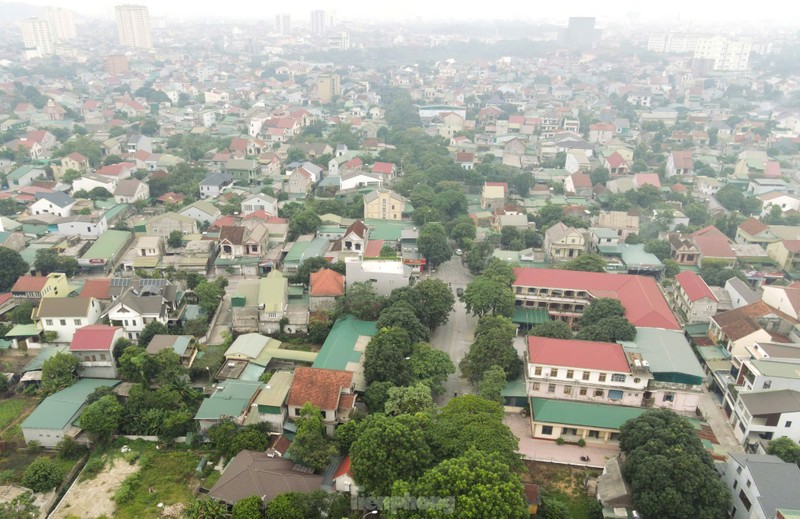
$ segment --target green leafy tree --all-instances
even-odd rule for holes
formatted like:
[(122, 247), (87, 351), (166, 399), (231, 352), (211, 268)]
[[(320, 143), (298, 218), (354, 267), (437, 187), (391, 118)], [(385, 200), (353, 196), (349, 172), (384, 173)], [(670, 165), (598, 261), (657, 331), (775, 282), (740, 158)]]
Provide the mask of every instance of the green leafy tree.
[(27, 302), (19, 305), (14, 308), (10, 313), (10, 319), (13, 324), (29, 324), (33, 323), (32, 317), (32, 313), (34, 308), (32, 303)]
[(536, 325), (530, 330), (528, 335), (540, 337), (543, 337), (559, 339), (573, 339), (573, 334), (572, 330), (568, 324), (559, 320), (549, 320), (547, 321)]
[(58, 353), (45, 361), (43, 365), (42, 374), (41, 392), (43, 396), (47, 396), (57, 392), (70, 386), (77, 381), (76, 373), (80, 363), (77, 358), (68, 353)]
[(265, 513), (262, 507), (263, 504), (260, 496), (252, 496), (240, 500), (233, 506), (232, 510), (231, 519), (260, 519), (265, 517)]
[(206, 316), (212, 316), (216, 311), (226, 291), (217, 283), (204, 280), (197, 285), (194, 291), (199, 300), (199, 306)]
[(468, 243), (475, 239), (476, 235), (476, 228), (474, 223), (471, 219), (468, 218), (464, 219), (460, 219), (452, 228), (449, 233), (449, 237), (457, 242), (460, 248), (465, 248)]
[(723, 260), (706, 259), (702, 263), (700, 270), (700, 275), (707, 284), (711, 286), (724, 286), (727, 280), (735, 277), (744, 280), (745, 278), (741, 271), (729, 267), (727, 263)]
[(481, 277), (490, 279), (510, 286), (516, 278), (513, 269), (513, 265), (497, 258), (491, 258), (482, 272)]
[(466, 306), (466, 310), (479, 317), (489, 314), (501, 315), (510, 317), (513, 313), (515, 302), (514, 294), (509, 285), (488, 277), (480, 276), (469, 283), (463, 294), (462, 299)]
[(385, 413), (389, 415), (414, 414), (417, 413), (432, 413), (436, 408), (430, 388), (426, 385), (421, 383), (414, 384), (416, 385), (405, 387), (393, 387), (388, 390), (388, 396), (385, 406)]
[(235, 436), (237, 428), (236, 424), (231, 420), (223, 420), (218, 423), (211, 426), (208, 432), (208, 437), (213, 449), (222, 456), (230, 458), (230, 454), (232, 449), (232, 441)]
[(192, 500), (184, 511), (184, 516), (188, 519), (230, 519), (230, 513), (228, 510), (228, 505), (214, 499), (202, 498)]
[(335, 445), (324, 436), (325, 427), (323, 423), (322, 416), (319, 409), (307, 402), (300, 410), (300, 416), (296, 418), (297, 428), (297, 433), (289, 450), (292, 457), (301, 463), (317, 471), (322, 471), (327, 467), (337, 450)]
[(389, 389), (396, 387), (391, 381), (376, 381), (369, 384), (364, 395), (364, 400), (369, 411), (373, 413), (383, 413), (385, 410), (385, 404), (388, 399)]
[(270, 442), (269, 435), (255, 428), (248, 427), (239, 429), (231, 442), (229, 455), (234, 456), (243, 450), (252, 450), (262, 452), (268, 448)]
[(644, 251), (655, 255), (658, 259), (663, 261), (666, 259), (671, 257), (671, 248), (669, 242), (665, 240), (649, 240), (645, 245)]
[(673, 278), (680, 272), (680, 267), (677, 261), (671, 259), (667, 259), (663, 261), (665, 267), (664, 270), (664, 274), (666, 277)]
[(0, 292), (8, 292), (20, 276), (25, 275), (29, 270), (29, 265), (24, 261), (19, 253), (6, 247), (0, 247), (0, 274)]
[(178, 248), (182, 247), (183, 243), (183, 236), (182, 232), (178, 230), (175, 230), (170, 232), (167, 239), (167, 243), (168, 247), (173, 248)]
[(768, 443), (767, 450), (767, 454), (775, 455), (785, 462), (790, 463), (794, 463), (800, 466), (800, 445), (789, 438), (785, 436), (772, 440)]
[(38, 457), (26, 468), (21, 482), (23, 486), (29, 488), (35, 492), (47, 492), (58, 486), (63, 480), (65, 476), (65, 472), (56, 461), (45, 457)]
[(332, 263), (323, 257), (313, 257), (305, 260), (301, 263), (292, 281), (296, 283), (301, 283), (308, 285), (310, 281), (310, 277), (311, 273), (316, 272), (324, 268), (336, 271), (341, 274), (345, 274), (345, 264), (342, 262)]
[(368, 282), (358, 282), (348, 285), (344, 298), (340, 301), (341, 309), (341, 314), (351, 314), (362, 320), (375, 321), (379, 318), (385, 299), (381, 296), (375, 293), (373, 285)]
[(364, 373), (367, 384), (371, 386), (372, 382), (388, 381), (397, 386), (406, 386), (411, 380), (411, 369), (410, 364), (406, 357), (410, 357), (412, 350), (412, 344), (408, 334), (404, 329), (394, 327), (379, 330), (377, 334), (372, 337), (365, 350), (364, 359)]
[(426, 259), (428, 264), (439, 265), (449, 260), (452, 256), (453, 251), (448, 244), (445, 231), (441, 224), (435, 223), (427, 223), (420, 229), (417, 241), (417, 246), (420, 252)]
[(455, 298), (451, 289), (445, 282), (439, 279), (429, 278), (416, 283), (411, 289), (411, 295), (409, 303), (414, 307), (421, 322), (431, 330), (446, 323), (453, 308), (455, 302)]
[(559, 264), (558, 268), (565, 270), (596, 272), (605, 272), (606, 261), (600, 256), (593, 253), (589, 253), (587, 254), (583, 254), (567, 262)]
[(290, 220), (289, 225), (289, 229), (293, 236), (297, 236), (305, 234), (315, 233), (321, 224), (322, 222), (319, 216), (311, 209), (306, 209), (294, 215)]
[(369, 415), (364, 421), (358, 437), (351, 447), (351, 466), (354, 477), (360, 489), (367, 493), (373, 493), (377, 495), (388, 495), (394, 482), (400, 480), (412, 481), (422, 475), (433, 463), (433, 456), (426, 440), (425, 430), (430, 427), (430, 417), (422, 414), (391, 417), (381, 414)]
[(379, 253), (379, 258), (389, 258), (389, 259), (397, 257), (397, 251), (390, 245), (384, 244), (381, 249)]
[(422, 324), (418, 318), (415, 309), (408, 303), (404, 301), (399, 301), (391, 306), (385, 307), (382, 311), (376, 325), (378, 329), (393, 327), (397, 327), (403, 329), (408, 333), (409, 337), (412, 342), (424, 342), (428, 341), (430, 337), (430, 330)]
[(623, 476), (630, 486), (635, 506), (646, 517), (681, 518), (685, 517), (712, 518), (725, 516), (730, 506), (730, 496), (714, 467), (713, 461), (689, 421), (668, 409), (648, 410), (637, 418), (627, 421), (620, 429), (620, 447), (626, 454), (626, 461), (623, 467)]
[(119, 427), (123, 408), (115, 396), (107, 395), (86, 407), (80, 418), (80, 427), (92, 436), (96, 443), (105, 444), (110, 440), (112, 435)]
[(503, 404), (503, 399), (501, 393), (507, 382), (505, 372), (502, 367), (495, 365), (484, 372), (483, 376), (478, 386), (479, 394), (481, 397)]
[(475, 395), (465, 395), (451, 399), (434, 418), (430, 435), (430, 442), (437, 460), (453, 458), (461, 455), (471, 448), (500, 455), (507, 465), (515, 469), (523, 467), (518, 452), (518, 439), (503, 422), (504, 412), (501, 404)]
[(267, 505), (267, 516), (271, 519), (306, 519), (324, 517), (337, 518), (343, 518), (352, 516), (349, 499), (343, 494), (326, 492), (322, 490), (317, 490), (313, 492), (290, 492), (279, 495)]
[(476, 340), (491, 331), (494, 331), (499, 334), (509, 337), (513, 337), (516, 333), (516, 327), (513, 323), (510, 318), (504, 316), (492, 315), (485, 315), (479, 319), (474, 333), (474, 337)]
[(140, 384), (147, 386), (156, 378), (158, 371), (158, 366), (154, 356), (148, 354), (143, 346), (129, 346), (123, 352), (119, 359), (119, 375), (125, 380)]
[(737, 211), (742, 209), (745, 198), (742, 192), (736, 187), (732, 185), (729, 185), (722, 188), (715, 194), (715, 198), (722, 206), (731, 211)]
[(392, 504), (403, 510), (402, 502), (410, 496), (450, 496), (455, 499), (455, 503), (443, 500), (436, 503), (434, 510), (426, 513), (432, 516), (442, 516), (455, 511), (460, 518), (475, 519), (491, 517), (515, 518), (522, 519), (531, 516), (523, 492), (523, 485), (519, 475), (511, 471), (499, 456), (472, 449), (460, 457), (445, 460), (421, 476), (416, 482), (409, 484), (402, 480), (394, 486)]
[(515, 378), (521, 374), (522, 363), (513, 345), (513, 335), (510, 336), (502, 330), (488, 330), (485, 334), (478, 336), (461, 362), (459, 366), (463, 377), (476, 384), (483, 378), (485, 371), (495, 364), (502, 367), (506, 374), (507, 381)]
[(542, 502), (537, 513), (537, 518), (546, 519), (570, 519), (571, 515), (568, 507), (562, 500), (549, 496), (542, 497)]
[(138, 341), (140, 346), (146, 347), (155, 335), (161, 335), (168, 334), (168, 329), (164, 324), (158, 321), (152, 321), (146, 324), (139, 336)]
[(435, 396), (444, 392), (444, 383), (447, 379), (449, 375), (455, 372), (455, 367), (449, 355), (445, 352), (434, 348), (427, 344), (421, 343), (417, 343), (412, 346), (412, 352), (408, 361), (411, 371), (411, 380), (424, 384), (430, 388), (431, 391)]
[(636, 336), (636, 329), (625, 317), (611, 317), (589, 326), (582, 326), (575, 338), (581, 340), (605, 342), (628, 341), (634, 340)]
[(580, 319), (579, 323), (581, 327), (590, 326), (608, 318), (615, 317), (625, 317), (625, 310), (619, 300), (611, 298), (599, 298), (591, 301), (585, 310)]

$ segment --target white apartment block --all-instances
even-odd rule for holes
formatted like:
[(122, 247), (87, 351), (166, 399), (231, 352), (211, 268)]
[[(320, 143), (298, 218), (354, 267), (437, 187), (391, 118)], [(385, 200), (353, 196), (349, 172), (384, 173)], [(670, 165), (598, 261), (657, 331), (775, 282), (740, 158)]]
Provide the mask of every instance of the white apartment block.
[(115, 11), (118, 30), (119, 42), (122, 46), (141, 48), (152, 48), (152, 44), (149, 12), (147, 7), (143, 5), (133, 5), (128, 4), (115, 6)]

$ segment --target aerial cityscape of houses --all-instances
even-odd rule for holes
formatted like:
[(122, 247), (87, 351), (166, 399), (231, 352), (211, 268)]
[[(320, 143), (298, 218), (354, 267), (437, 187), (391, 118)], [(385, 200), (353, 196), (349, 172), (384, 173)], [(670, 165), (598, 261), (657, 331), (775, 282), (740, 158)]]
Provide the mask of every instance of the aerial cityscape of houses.
[(151, 16), (147, 5), (115, 5), (112, 19), (88, 18), (66, 8), (0, 5), (0, 256), (0, 517), (395, 517), (430, 517), (430, 506), (463, 517), (790, 519), (800, 517), (800, 73), (796, 28), (724, 31), (693, 25), (640, 27), (586, 17), (528, 26), (493, 22), (487, 27), (344, 20), (328, 9), (247, 21), (176, 21)]

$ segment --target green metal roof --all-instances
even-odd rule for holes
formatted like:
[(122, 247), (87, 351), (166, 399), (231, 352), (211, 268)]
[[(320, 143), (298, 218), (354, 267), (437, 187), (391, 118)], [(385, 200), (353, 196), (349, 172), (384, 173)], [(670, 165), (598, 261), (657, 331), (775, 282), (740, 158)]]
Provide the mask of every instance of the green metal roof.
[(117, 204), (105, 211), (104, 215), (109, 222), (113, 221), (116, 216), (122, 213), (128, 209), (129, 205), (127, 204)]
[(273, 270), (265, 277), (260, 279), (260, 284), (258, 300), (260, 305), (264, 305), (263, 311), (266, 313), (283, 311), (288, 292), (288, 281), (280, 271)]
[(25, 365), (21, 371), (23, 373), (34, 371), (41, 370), (45, 361), (58, 353), (68, 352), (69, 345), (65, 344), (59, 346), (42, 348), (36, 356), (29, 363)]
[(19, 324), (14, 326), (4, 337), (29, 337), (38, 335), (43, 331), (34, 323), (29, 324)]
[(518, 324), (534, 325), (543, 323), (549, 321), (549, 315), (546, 309), (539, 309), (520, 307), (516, 307), (512, 318), (512, 322)]
[(245, 368), (237, 380), (244, 381), (258, 381), (261, 376), (265, 371), (265, 367), (251, 362)]
[(729, 355), (719, 346), (697, 346), (696, 349), (698, 353), (704, 361), (717, 360), (726, 360), (730, 359), (730, 355)]
[(628, 420), (638, 418), (647, 409), (614, 405), (589, 403), (572, 401), (537, 398), (530, 398), (533, 411), (533, 420), (538, 422), (599, 428), (617, 430)]
[(81, 379), (71, 386), (48, 397), (31, 413), (21, 425), (22, 429), (41, 429), (62, 430), (78, 417), (87, 398), (97, 387), (114, 387), (121, 381), (102, 379)]
[(308, 247), (311, 242), (306, 240), (304, 241), (296, 241), (287, 254), (284, 260), (284, 264), (288, 264), (293, 263), (299, 264), (302, 260), (304, 256), (305, 251)]
[(132, 235), (129, 231), (111, 230), (107, 230), (99, 236), (95, 242), (86, 252), (81, 259), (100, 259), (107, 260), (119, 253), (121, 249), (127, 245)]
[(258, 303), (258, 297), (260, 286), (260, 281), (257, 279), (247, 279), (239, 282), (236, 293), (231, 298), (233, 308), (234, 307), (247, 307), (245, 306), (255, 307)]
[(237, 417), (241, 415), (247, 407), (250, 401), (261, 387), (264, 385), (257, 381), (225, 380), (219, 384), (218, 388), (210, 397), (203, 400), (200, 407), (195, 416), (195, 420), (212, 420), (221, 419), (225, 417)]
[(6, 179), (18, 180), (22, 177), (27, 174), (31, 171), (37, 169), (41, 170), (42, 168), (31, 165), (24, 165), (19, 167), (12, 172), (7, 175)]
[(360, 336), (371, 337), (377, 334), (376, 322), (359, 320), (350, 314), (337, 320), (328, 335), (312, 367), (337, 370), (345, 370), (348, 363), (359, 363), (363, 353), (354, 349)]
[(695, 337), (706, 336), (709, 327), (709, 323), (705, 322), (707, 323), (691, 324), (685, 326), (685, 330), (691, 337)]
[(363, 221), (367, 226), (371, 228), (370, 239), (375, 240), (381, 240), (400, 241), (402, 230), (414, 228), (415, 224), (410, 221), (392, 221), (377, 219), (368, 219)]
[(260, 355), (263, 350), (272, 339), (269, 337), (256, 333), (249, 333), (238, 336), (225, 353), (225, 358), (240, 357), (245, 357), (249, 359), (254, 359)]
[(689, 344), (682, 332), (678, 331), (653, 328), (637, 328), (637, 334), (634, 341), (619, 342), (627, 353), (639, 353), (649, 364), (649, 368), (656, 381), (696, 385), (702, 384), (705, 374), (702, 367), (693, 353)]
[(663, 267), (663, 263), (652, 253), (645, 252), (644, 248), (644, 244), (635, 244), (635, 245), (620, 243), (617, 246), (621, 253), (621, 258), (627, 267), (647, 266), (650, 267)]

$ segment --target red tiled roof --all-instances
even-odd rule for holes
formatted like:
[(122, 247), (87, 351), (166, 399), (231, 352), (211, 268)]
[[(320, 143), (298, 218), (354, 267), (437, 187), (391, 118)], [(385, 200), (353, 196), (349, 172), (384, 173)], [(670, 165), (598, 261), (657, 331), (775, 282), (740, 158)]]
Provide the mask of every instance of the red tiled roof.
[(352, 475), (350, 470), (351, 464), (351, 460), (349, 455), (343, 458), (339, 465), (339, 466), (334, 474), (332, 479), (334, 480), (346, 474)]
[(800, 240), (784, 240), (783, 243), (784, 246), (789, 252), (796, 253), (800, 252)]
[(637, 173), (635, 176), (635, 182), (638, 186), (649, 185), (653, 186), (660, 189), (661, 185), (660, 179), (657, 173)]
[(330, 269), (323, 268), (316, 272), (311, 273), (310, 278), (310, 295), (324, 297), (338, 297), (344, 295), (344, 283), (345, 279), (343, 275)]
[(709, 258), (736, 258), (735, 254), (730, 245), (728, 238), (714, 226), (708, 226), (691, 234), (695, 245), (702, 255)]
[(288, 405), (300, 407), (309, 402), (322, 410), (337, 410), (342, 390), (351, 388), (353, 375), (351, 372), (345, 371), (305, 367), (297, 367), (288, 397)]
[(625, 159), (617, 152), (613, 152), (606, 160), (611, 168), (618, 168), (625, 164)]
[(364, 251), (364, 257), (372, 258), (381, 256), (379, 255), (384, 243), (384, 240), (370, 240), (367, 244)]
[(110, 287), (110, 278), (96, 278), (94, 279), (88, 279), (85, 283), (80, 293), (80, 297), (93, 297), (97, 299), (109, 299), (110, 295), (109, 291)]
[(0, 305), (4, 304), (5, 303), (10, 299), (12, 298), (12, 294), (11, 292), (7, 292), (7, 293), (0, 294)]
[(781, 177), (782, 173), (780, 163), (776, 161), (766, 161), (764, 169), (764, 176), (771, 178)]
[(689, 170), (693, 169), (692, 152), (688, 150), (683, 150), (679, 151), (673, 151), (672, 154), (673, 164), (676, 169), (685, 169)]
[(44, 276), (28, 276), (20, 276), (11, 289), (12, 292), (40, 292), (45, 285), (48, 278)]
[(516, 278), (514, 286), (570, 289), (575, 290), (584, 290), (596, 296), (601, 295), (618, 299), (626, 310), (626, 318), (635, 326), (679, 330), (680, 326), (668, 306), (653, 278), (644, 276), (573, 271), (550, 269), (526, 268), (518, 268), (514, 270)]
[(77, 152), (73, 152), (66, 156), (66, 157), (71, 159), (77, 162), (82, 162), (88, 160), (88, 158)]
[(394, 170), (394, 164), (385, 162), (375, 162), (372, 169), (373, 173), (378, 173), (386, 175), (391, 175)]
[(752, 217), (751, 217), (743, 221), (740, 225), (739, 223), (739, 228), (748, 234), (752, 237), (756, 236), (760, 233), (768, 229), (768, 226), (762, 221)]
[(575, 188), (591, 188), (592, 184), (590, 176), (584, 173), (578, 173), (571, 174), (572, 181)]
[(690, 301), (693, 302), (706, 297), (716, 302), (718, 301), (704, 280), (699, 275), (694, 272), (686, 270), (681, 272), (675, 276), (676, 281), (678, 282), (686, 293)]
[(357, 220), (351, 224), (346, 230), (344, 234), (345, 238), (348, 234), (354, 233), (362, 239), (366, 239), (368, 229), (364, 223), (360, 220)]
[(469, 163), (474, 162), (474, 154), (467, 152), (457, 152), (455, 158), (455, 162), (460, 163)]
[(117, 331), (122, 328), (104, 325), (91, 325), (77, 329), (69, 348), (70, 351), (105, 351), (113, 348), (114, 337)]
[(363, 163), (360, 158), (356, 157), (357, 158), (351, 159), (349, 160), (342, 165), (343, 169), (353, 169), (359, 167), (363, 165)]
[(623, 347), (616, 343), (558, 339), (529, 336), (528, 343), (529, 363), (550, 366), (558, 366), (625, 373), (630, 373), (630, 368)]
[(125, 170), (135, 169), (135, 165), (130, 163), (122, 162), (105, 166), (104, 166), (97, 170), (96, 174), (100, 175), (117, 176), (121, 175)]

